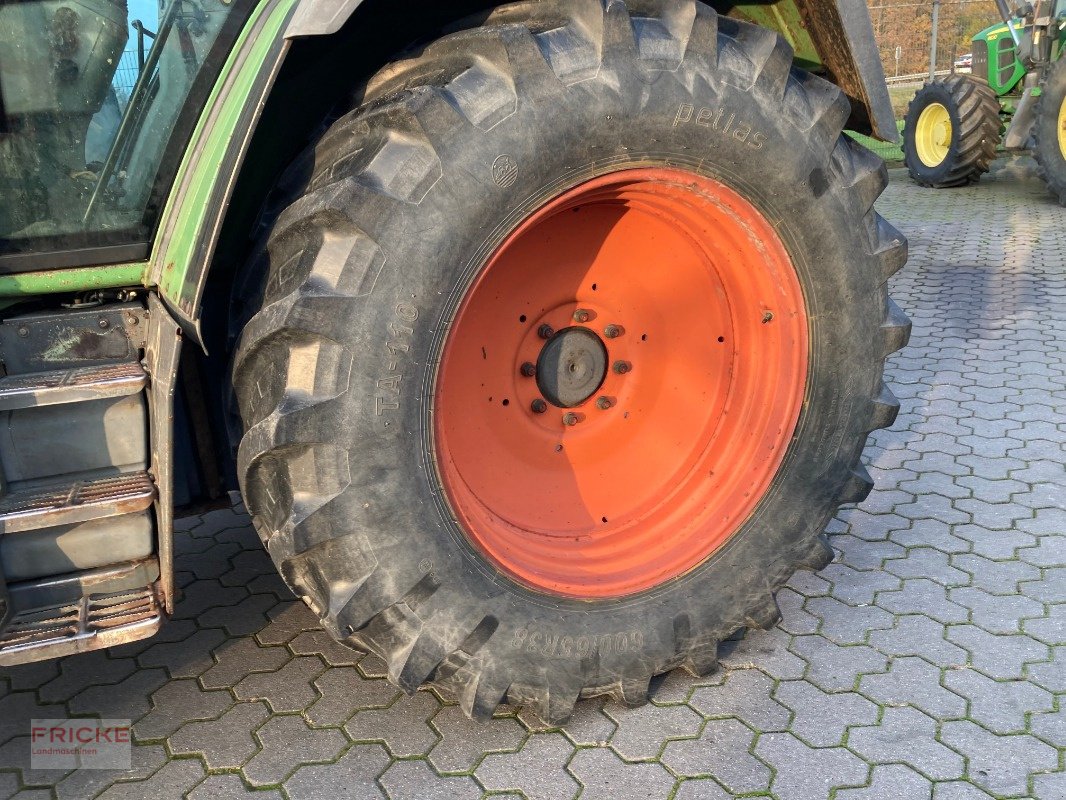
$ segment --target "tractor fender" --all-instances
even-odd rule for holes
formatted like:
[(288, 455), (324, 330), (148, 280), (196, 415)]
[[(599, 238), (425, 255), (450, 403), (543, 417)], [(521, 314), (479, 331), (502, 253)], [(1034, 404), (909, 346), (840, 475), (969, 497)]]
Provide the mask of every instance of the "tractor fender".
[[(898, 141), (898, 133), (868, 9), (864, 0), (792, 0), (796, 14), (783, 10), (776, 16), (778, 32), (791, 42), (790, 20), (795, 20), (810, 36), (830, 79), (846, 93), (854, 108), (848, 127), (889, 142)], [(330, 35), (338, 31), (365, 0), (301, 0), (285, 32), (286, 39)], [(730, 16), (733, 3), (722, 0), (705, 0), (721, 14)]]
[[(340, 35), (356, 11), (388, 6), (396, 0), (266, 0), (259, 8), (234, 52), (192, 141), (169, 200), (170, 206), (158, 235), (145, 285), (155, 286), (192, 341), (205, 345), (200, 326), (204, 291), (219, 236), (225, 221), (241, 167), (261, 114), (288, 53), (302, 40)], [(825, 77), (837, 84), (851, 101), (852, 113), (847, 127), (892, 142), (898, 136), (865, 0), (790, 0), (792, 13), (768, 24), (790, 42), (795, 40), (800, 28), (810, 35)], [(743, 9), (727, 4), (727, 0), (709, 0), (720, 13), (743, 17)], [(485, 7), (502, 4), (505, 0), (483, 0)], [(409, 0), (412, 10), (428, 0)]]
[(285, 32), (285, 39), (327, 35), (337, 33), (363, 0), (301, 0)]

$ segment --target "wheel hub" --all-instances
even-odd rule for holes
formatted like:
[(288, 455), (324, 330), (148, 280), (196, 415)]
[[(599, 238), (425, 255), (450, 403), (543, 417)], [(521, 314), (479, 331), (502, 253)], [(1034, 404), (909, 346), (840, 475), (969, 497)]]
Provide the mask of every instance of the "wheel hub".
[(942, 103), (931, 103), (919, 115), (916, 125), (915, 143), (918, 157), (925, 166), (932, 168), (939, 166), (947, 158), (951, 145), (953, 133), (950, 114), (947, 108)]
[(606, 378), (608, 354), (605, 344), (594, 332), (585, 327), (571, 326), (555, 333), (542, 348), (536, 367), (537, 387), (548, 402), (560, 408), (573, 408), (581, 405), (597, 392)]

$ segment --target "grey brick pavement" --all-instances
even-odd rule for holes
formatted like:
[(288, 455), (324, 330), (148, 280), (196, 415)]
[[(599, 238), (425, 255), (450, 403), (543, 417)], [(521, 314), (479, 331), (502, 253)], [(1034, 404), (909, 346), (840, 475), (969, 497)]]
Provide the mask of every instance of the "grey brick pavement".
[[(503, 711), (486, 726), (476, 726), (428, 691), (408, 698), (384, 682), (382, 664), (335, 645), (283, 587), (240, 509), (216, 511), (180, 521), (177, 542), (181, 598), (175, 619), (154, 640), (56, 662), (0, 671), (0, 798), (238, 798), (436, 798), (677, 798), (719, 800), (740, 795), (792, 800), (975, 800), (992, 797), (1064, 800), (1066, 789), (1066, 212), (1052, 204), (1042, 185), (1016, 163), (1002, 164), (977, 187), (947, 192), (920, 190), (897, 173), (879, 208), (911, 238), (911, 264), (893, 280), (893, 295), (915, 322), (911, 348), (889, 360), (889, 378), (903, 406), (895, 428), (875, 433), (867, 457), (878, 488), (861, 507), (842, 512), (829, 528), (838, 559), (819, 574), (799, 573), (780, 596), (784, 620), (772, 631), (737, 636), (723, 647), (721, 671), (702, 680), (674, 674), (662, 682), (653, 705), (629, 710), (600, 700), (581, 703), (569, 726), (552, 730), (527, 712)], [(134, 770), (128, 773), (30, 771), (26, 736), (31, 716), (94, 715), (135, 719)]]

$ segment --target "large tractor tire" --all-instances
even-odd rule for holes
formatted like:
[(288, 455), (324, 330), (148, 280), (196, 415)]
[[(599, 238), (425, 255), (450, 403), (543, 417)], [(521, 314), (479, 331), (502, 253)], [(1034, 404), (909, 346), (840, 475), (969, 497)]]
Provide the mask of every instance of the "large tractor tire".
[(908, 107), (903, 133), (905, 163), (913, 180), (923, 186), (935, 188), (957, 187), (975, 183), (988, 170), (1000, 141), (1001, 126), (999, 101), (991, 88), (984, 82), (969, 75), (956, 74), (927, 84), (917, 92)]
[(1066, 206), (1066, 59), (1061, 59), (1048, 68), (1041, 82), (1041, 92), (1034, 111), (1035, 119), (1032, 131), (1033, 137), (1033, 154), (1038, 166), (1038, 173), (1061, 204)]
[(245, 431), (237, 458), (246, 505), (286, 581), (339, 640), (382, 656), (391, 680), (409, 692), (429, 682), (454, 695), (472, 718), (487, 719), (502, 702), (532, 706), (546, 721), (564, 720), (580, 697), (609, 695), (628, 705), (644, 703), (654, 677), (681, 666), (700, 676), (715, 668), (718, 643), (744, 625), (765, 628), (780, 619), (773, 595), (797, 568), (821, 569), (833, 556), (822, 530), (841, 504), (863, 500), (872, 484), (859, 458), (869, 431), (892, 424), (899, 406), (882, 381), (884, 358), (907, 342), (910, 321), (886, 295), (886, 280), (905, 262), (905, 240), (872, 209), (887, 180), (881, 160), (840, 135), (850, 106), (838, 87), (793, 68), (791, 48), (765, 29), (725, 19), (692, 0), (562, 0), (509, 5), (381, 70), (364, 89), (360, 106), (337, 120), (281, 181), (288, 203), (248, 268), (264, 285), (234, 355), (233, 383)]

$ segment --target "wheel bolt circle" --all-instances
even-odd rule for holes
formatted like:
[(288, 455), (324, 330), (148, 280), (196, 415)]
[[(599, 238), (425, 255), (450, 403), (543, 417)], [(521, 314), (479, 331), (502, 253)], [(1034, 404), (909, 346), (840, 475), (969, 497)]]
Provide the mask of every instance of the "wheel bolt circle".
[(616, 374), (625, 374), (631, 371), (632, 367), (631, 363), (627, 361), (620, 361), (622, 360), (614, 362), (613, 369)]
[(536, 365), (531, 362), (526, 362), (521, 365), (520, 371), (523, 376), (528, 377), (534, 377), (536, 374)]
[(532, 401), (531, 405), (531, 409), (533, 413), (540, 414), (545, 413), (547, 409), (547, 404), (543, 399), (539, 399), (539, 398)]
[(624, 334), (624, 327), (614, 324), (612, 324), (605, 327), (604, 332), (605, 337), (609, 339), (614, 339)]
[(573, 412), (569, 412), (564, 414), (562, 420), (564, 425), (569, 426), (573, 426), (577, 425), (580, 420), (577, 414)]
[(543, 324), (539, 326), (537, 333), (539, 337), (543, 339), (548, 339), (552, 337), (555, 332), (551, 325)]

